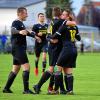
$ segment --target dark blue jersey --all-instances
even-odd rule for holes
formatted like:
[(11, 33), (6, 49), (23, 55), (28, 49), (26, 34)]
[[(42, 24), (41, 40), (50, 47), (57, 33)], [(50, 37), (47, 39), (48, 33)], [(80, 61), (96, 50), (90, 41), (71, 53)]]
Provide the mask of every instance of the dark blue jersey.
[[(22, 35), (18, 33), (19, 34), (13, 34), (12, 32), (11, 37), (11, 42), (13, 46), (18, 46), (25, 45), (26, 47), (26, 36), (24, 35)], [(24, 24), (22, 24), (24, 23), (19, 20), (14, 20), (16, 21), (13, 21), (11, 28), (14, 28), (19, 31), (24, 30), (26, 29)]]
[(58, 37), (56, 36), (61, 37), (61, 38), (63, 42), (64, 47), (66, 45), (75, 43), (75, 39), (79, 40), (79, 42), (81, 38), (78, 31), (78, 27), (76, 26), (72, 26), (64, 25), (61, 27), (60, 28), (58, 31), (58, 32), (55, 33), (54, 37)]
[(62, 24), (63, 24), (65, 20), (61, 19), (60, 19), (54, 18), (56, 19), (53, 19), (51, 23), (52, 31), (51, 33), (54, 34), (57, 30), (58, 32), (58, 30)]
[(40, 32), (42, 32), (43, 35), (41, 36), (39, 36), (42, 40), (42, 41), (46, 41), (46, 37), (48, 32), (47, 33), (48, 28), (48, 24), (41, 24), (37, 23), (39, 24), (35, 24), (32, 29), (32, 31), (34, 31), (38, 37), (38, 34)]

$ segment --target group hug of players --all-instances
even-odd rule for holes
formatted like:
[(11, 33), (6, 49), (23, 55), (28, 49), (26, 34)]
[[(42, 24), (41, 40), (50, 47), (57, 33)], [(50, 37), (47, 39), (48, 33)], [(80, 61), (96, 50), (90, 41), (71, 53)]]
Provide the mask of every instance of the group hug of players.
[[(11, 29), (11, 36), (12, 50), (13, 62), (13, 66), (12, 70), (9, 75), (5, 86), (3, 90), (3, 93), (13, 93), (10, 88), (21, 67), (22, 67), (23, 71), (22, 78), (23, 76), (23, 81), (24, 89), (23, 94), (38, 94), (41, 92), (41, 88), (44, 83), (50, 78), (50, 81), (48, 87), (48, 94), (68, 94), (73, 95), (73, 81), (74, 83), (73, 68), (75, 68), (76, 67), (77, 51), (75, 44), (76, 38), (79, 42), (81, 39), (81, 38), (78, 31), (78, 27), (76, 25), (73, 14), (68, 10), (65, 10), (61, 11), (59, 7), (57, 7), (53, 8), (53, 18), (49, 25), (45, 23), (45, 16), (43, 13), (39, 13), (38, 16), (38, 20), (39, 22), (32, 27), (32, 31), (28, 31), (25, 27), (23, 23), (23, 21), (25, 21), (27, 17), (27, 9), (23, 7), (21, 7), (17, 9), (17, 14), (18, 18), (17, 19), (13, 21)], [(42, 52), (42, 60), (43, 58), (42, 65), (42, 75), (40, 79), (37, 84), (33, 86), (34, 92), (29, 89), (29, 79), (30, 67), (28, 59), (26, 52), (27, 45), (26, 42), (26, 36), (29, 36), (35, 38), (35, 53), (36, 57), (35, 64), (35, 74), (38, 75), (38, 64), (41, 52)], [(44, 70), (46, 69), (46, 54), (48, 50), (49, 58), (49, 66), (48, 70)], [(55, 71), (55, 67), (56, 65), (56, 69)], [(65, 86), (64, 84), (65, 82)]]

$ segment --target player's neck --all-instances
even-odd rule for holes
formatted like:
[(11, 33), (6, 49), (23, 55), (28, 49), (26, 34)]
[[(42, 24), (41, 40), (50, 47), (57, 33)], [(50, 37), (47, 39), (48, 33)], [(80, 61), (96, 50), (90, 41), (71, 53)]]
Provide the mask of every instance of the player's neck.
[(44, 22), (40, 22), (39, 20), (39, 24), (44, 25), (45, 23)]
[(22, 22), (23, 22), (23, 21), (19, 16), (17, 19)]
[(59, 17), (55, 16), (54, 15), (53, 19), (61, 19)]

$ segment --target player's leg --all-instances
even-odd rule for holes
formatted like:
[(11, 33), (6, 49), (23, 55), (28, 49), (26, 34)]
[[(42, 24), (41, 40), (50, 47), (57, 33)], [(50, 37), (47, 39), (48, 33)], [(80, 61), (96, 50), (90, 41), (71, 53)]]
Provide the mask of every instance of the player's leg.
[(32, 94), (34, 93), (30, 90), (29, 89), (29, 77), (30, 71), (30, 67), (29, 63), (24, 63), (26, 64), (22, 64), (23, 74), (22, 75), (24, 88), (24, 92), (22, 93), (27, 94)]
[(34, 90), (38, 95), (39, 93), (41, 88), (44, 83), (49, 79), (53, 72), (53, 68), (50, 67), (49, 70), (45, 71), (43, 75), (41, 77), (39, 81), (36, 85), (33, 86)]
[(74, 79), (73, 72), (73, 68), (65, 68), (64, 70), (65, 76), (64, 77), (66, 89), (68, 94), (73, 94), (73, 87)]
[(67, 92), (67, 94), (73, 94), (73, 87), (74, 79), (73, 72), (73, 68), (77, 67), (76, 66), (77, 53), (77, 49), (75, 48), (74, 47), (72, 52), (70, 49), (69, 56), (68, 58), (70, 59), (67, 59), (68, 62), (64, 70), (65, 76), (65, 78), (64, 78)]
[(16, 78), (16, 76), (18, 73), (20, 69), (20, 66), (17, 60), (15, 60), (14, 58), (13, 63), (14, 64), (12, 70), (9, 75), (8, 78), (8, 79), (5, 86), (3, 90), (4, 93), (12, 93), (12, 90), (11, 92), (10, 88), (13, 83), (15, 78)]
[(54, 90), (57, 91), (58, 91), (59, 87), (60, 89), (60, 94), (66, 94), (65, 88), (64, 87), (63, 78), (62, 67), (61, 66), (57, 66), (58, 68), (56, 72), (55, 73), (55, 86)]
[[(55, 51), (54, 53), (54, 49), (55, 47), (51, 45), (50, 44), (48, 49), (49, 59), (49, 63), (50, 69), (51, 67), (54, 71), (54, 67), (55, 66), (57, 61), (57, 56)], [(54, 81), (55, 77), (54, 76), (54, 72), (53, 73), (50, 78), (48, 89), (48, 94), (50, 94), (51, 93), (53, 89), (55, 79)]]
[(34, 70), (36, 77), (38, 74), (38, 65), (40, 56), (41, 50), (41, 45), (36, 45), (35, 48), (35, 57), (36, 55), (35, 64), (35, 70)]
[[(63, 48), (58, 58), (57, 63), (57, 71), (55, 73), (55, 92), (58, 88), (59, 85), (61, 94), (65, 94), (66, 93), (64, 87), (63, 80), (63, 76), (62, 69), (65, 63), (64, 61), (66, 58), (65, 59), (66, 54), (64, 53), (66, 53), (64, 49)], [(57, 88), (56, 89), (56, 87), (57, 87)]]
[(21, 66), (23, 70), (22, 76), (23, 80), (24, 90), (23, 94), (33, 94), (33, 93), (29, 88), (29, 79), (30, 71), (30, 67), (28, 59), (26, 52), (25, 52), (21, 55), (20, 60)]
[(48, 43), (46, 43), (45, 45), (44, 43), (42, 50), (43, 50), (42, 59), (43, 60), (42, 63), (42, 71), (44, 74), (46, 67), (46, 62), (47, 64), (46, 58), (46, 54), (48, 50)]
[(42, 62), (42, 71), (44, 74), (46, 67), (46, 62), (47, 64), (46, 59), (46, 52), (43, 52), (42, 57), (43, 61)]

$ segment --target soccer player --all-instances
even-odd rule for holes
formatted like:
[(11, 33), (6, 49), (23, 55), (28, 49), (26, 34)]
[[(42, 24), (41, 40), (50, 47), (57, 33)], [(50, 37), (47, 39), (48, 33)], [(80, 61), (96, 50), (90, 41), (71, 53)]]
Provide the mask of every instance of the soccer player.
[[(62, 48), (62, 42), (60, 38), (58, 42), (58, 39), (50, 39), (50, 42), (48, 50), (49, 56), (49, 61), (50, 71), (52, 71), (53, 73), (51, 77), (50, 76), (50, 80), (48, 90), (48, 94), (50, 94), (52, 92), (54, 83), (54, 69), (55, 66), (60, 52)], [(50, 33), (52, 33), (52, 35), (57, 31), (64, 21), (65, 20), (63, 20), (59, 17), (61, 17), (61, 11), (59, 7), (54, 7), (53, 10), (53, 18), (51, 22), (51, 29), (52, 29)], [(64, 87), (62, 84), (62, 89), (60, 90), (64, 91)], [(58, 87), (56, 86), (55, 86), (56, 88)]]
[(26, 40), (26, 35), (29, 36), (34, 37), (34, 33), (31, 32), (31, 33), (27, 31), (23, 23), (23, 21), (25, 21), (28, 15), (27, 14), (27, 9), (23, 7), (21, 7), (17, 9), (17, 14), (18, 18), (12, 22), (11, 31), (11, 38), (12, 50), (13, 62), (13, 66), (12, 70), (9, 75), (8, 78), (7, 82), (3, 90), (3, 93), (13, 93), (10, 88), (14, 81), (14, 80), (16, 77), (20, 69), (21, 66), (23, 70), (22, 78), (23, 76), (23, 81), (24, 89), (23, 94), (33, 94), (33, 93), (29, 88), (29, 79), (30, 67), (28, 59), (26, 52), (26, 45), (27, 47)]
[[(73, 83), (74, 79), (73, 72), (73, 68), (77, 67), (76, 66), (77, 53), (77, 49), (75, 45), (75, 40), (76, 38), (79, 42), (81, 39), (81, 38), (78, 31), (78, 27), (76, 26), (69, 25), (63, 24), (58, 31), (59, 32), (57, 32), (53, 35), (53, 39), (55, 36), (56, 38), (61, 37), (63, 42), (63, 47), (59, 56), (57, 62), (58, 69), (55, 75), (57, 76), (55, 76), (56, 78), (55, 77), (56, 84), (57, 82), (60, 87), (62, 83), (61, 81), (62, 79), (61, 72), (62, 74), (62, 68), (63, 68), (65, 76), (64, 77), (66, 87), (67, 93), (68, 94), (73, 94)], [(68, 13), (70, 16), (69, 15), (69, 20), (72, 20), (73, 18), (70, 12), (71, 11), (66, 11), (65, 9), (64, 13)]]
[(36, 32), (36, 36), (40, 37), (41, 41), (37, 41), (36, 39), (35, 44), (35, 53), (36, 57), (35, 64), (35, 74), (37, 77), (38, 73), (38, 64), (41, 52), (43, 51), (43, 54), (42, 59), (43, 57), (42, 66), (42, 72), (44, 73), (46, 66), (46, 55), (48, 48), (48, 43), (46, 39), (47, 32), (48, 26), (45, 22), (45, 15), (43, 13), (39, 13), (38, 16), (38, 20), (39, 22), (33, 26), (32, 31)]
[[(50, 70), (53, 71), (54, 71), (54, 66), (56, 66), (56, 63), (60, 53), (62, 49), (62, 41), (59, 37), (59, 39), (52, 39), (50, 40), (49, 51), (48, 49), (49, 55), (49, 62)], [(59, 7), (55, 7), (53, 10), (53, 17), (54, 15), (52, 22), (52, 33), (51, 31), (52, 35), (53, 35), (59, 28), (64, 22), (66, 18), (67, 16), (68, 18), (68, 14), (66, 14), (64, 15), (66, 16), (61, 18), (61, 11)], [(54, 72), (50, 78), (50, 80), (48, 90), (48, 94), (52, 93), (54, 82)], [(64, 85), (62, 84), (61, 88), (60, 89), (60, 93), (63, 94), (64, 92)], [(70, 25), (74, 25), (75, 23), (75, 21), (68, 21), (67, 24)], [(58, 89), (58, 87), (56, 83), (55, 84), (55, 88)], [(62, 76), (63, 78), (63, 74), (62, 72)], [(61, 81), (63, 82), (63, 80)], [(56, 43), (53, 43), (54, 42)]]
[[(33, 87), (36, 93), (39, 94), (40, 90), (42, 86), (52, 75), (54, 71), (54, 67), (56, 64), (56, 62), (58, 58), (55, 57), (59, 55), (55, 55), (54, 53), (58, 52), (57, 51), (56, 49), (58, 49), (56, 45), (57, 44), (53, 44), (52, 49), (51, 47), (51, 51), (49, 48), (50, 51), (48, 52), (52, 54), (51, 56), (52, 58), (49, 57), (49, 65), (50, 65), (49, 69), (45, 72), (44, 73), (38, 83), (38, 84)], [(58, 43), (56, 42), (60, 39), (57, 38), (57, 40), (53, 39), (50, 39), (51, 44), (54, 43)], [(73, 25), (76, 23), (74, 21), (74, 24), (70, 21), (69, 21), (65, 23), (68, 24)], [(60, 25), (57, 23), (59, 23), (59, 21), (55, 24), (54, 25), (58, 25), (56, 26), (57, 28), (58, 26), (59, 25), (59, 27), (62, 25), (63, 23), (63, 21), (61, 25), (60, 23)], [(59, 43), (58, 47), (61, 49), (61, 45)], [(61, 90), (64, 91), (63, 87), (60, 87)], [(68, 15), (67, 13), (66, 16), (66, 20), (68, 16)], [(59, 29), (59, 28), (56, 30), (55, 32)], [(54, 60), (55, 61), (52, 60), (53, 58)], [(62, 81), (63, 83), (63, 78)], [(62, 83), (61, 85), (63, 86)], [(70, 22), (71, 22), (71, 23), (70, 24)], [(53, 34), (54, 34), (54, 33), (53, 32)], [(50, 55), (51, 54), (49, 54), (49, 55)], [(51, 61), (50, 62), (50, 60), (51, 60)], [(62, 77), (63, 77), (63, 76), (62, 75)], [(57, 89), (58, 89), (58, 88), (57, 87)], [(63, 93), (63, 92), (62, 91), (62, 93)], [(54, 28), (55, 28), (55, 27), (54, 27)]]

